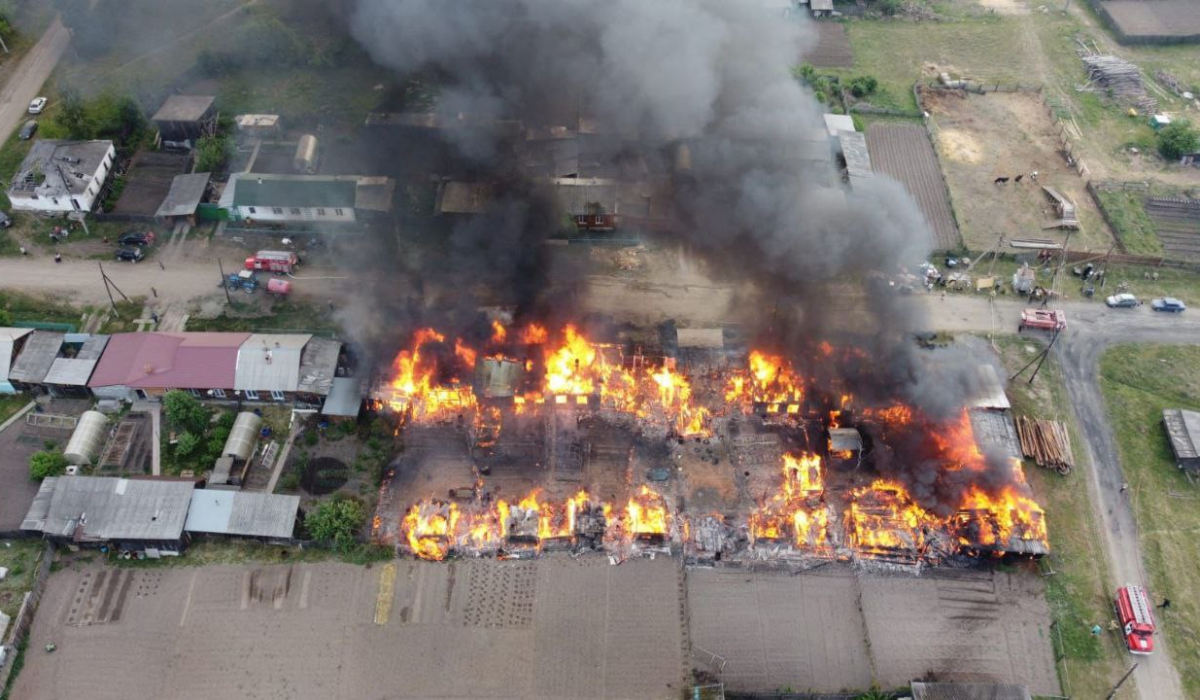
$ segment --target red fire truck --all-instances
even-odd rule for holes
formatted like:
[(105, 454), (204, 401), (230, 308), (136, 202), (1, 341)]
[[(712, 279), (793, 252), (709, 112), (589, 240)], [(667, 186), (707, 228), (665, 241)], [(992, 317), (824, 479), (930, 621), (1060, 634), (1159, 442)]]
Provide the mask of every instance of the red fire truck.
[(263, 250), (250, 257), (246, 258), (244, 266), (246, 270), (265, 271), (281, 274), (290, 274), (299, 263), (299, 258), (294, 252), (286, 251), (271, 251)]
[(1122, 626), (1124, 637), (1129, 651), (1134, 654), (1147, 655), (1153, 651), (1154, 645), (1153, 636), (1155, 625), (1148, 597), (1143, 586), (1127, 585), (1118, 589), (1114, 604), (1119, 622)]
[(1027, 328), (1031, 328), (1058, 331), (1064, 330), (1067, 326), (1065, 312), (1060, 310), (1027, 309), (1022, 312), (1020, 324), (1018, 330), (1019, 332)]

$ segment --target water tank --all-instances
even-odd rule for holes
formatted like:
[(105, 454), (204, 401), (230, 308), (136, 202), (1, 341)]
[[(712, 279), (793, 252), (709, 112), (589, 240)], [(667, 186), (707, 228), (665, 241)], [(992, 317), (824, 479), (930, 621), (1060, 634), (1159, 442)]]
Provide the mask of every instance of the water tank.
[(245, 462), (252, 456), (262, 422), (262, 418), (251, 412), (241, 412), (237, 416), (229, 436), (222, 451), (222, 455), (235, 458)]
[(104, 445), (108, 429), (108, 424), (106, 416), (98, 411), (90, 410), (81, 415), (64, 451), (64, 455), (71, 464), (80, 465), (91, 465), (95, 461)]
[(294, 158), (293, 166), (295, 171), (308, 174), (315, 174), (317, 169), (317, 150), (318, 144), (316, 136), (309, 134), (305, 134), (300, 138)]

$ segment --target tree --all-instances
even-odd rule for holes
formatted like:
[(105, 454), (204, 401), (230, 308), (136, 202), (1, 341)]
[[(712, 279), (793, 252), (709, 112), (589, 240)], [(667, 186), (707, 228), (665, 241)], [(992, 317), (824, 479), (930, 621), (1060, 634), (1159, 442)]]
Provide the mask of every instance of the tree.
[(5, 309), (0, 309), (0, 327), (6, 327), (11, 326), (13, 321), (10, 312)]
[(174, 429), (199, 434), (203, 433), (208, 422), (208, 412), (195, 397), (185, 391), (174, 390), (167, 393), (163, 399), (164, 414), (169, 425)]
[(224, 167), (232, 152), (231, 144), (228, 138), (223, 136), (205, 136), (200, 139), (196, 148), (196, 172), (214, 172), (219, 171)]
[(53, 451), (41, 451), (33, 454), (30, 458), (29, 466), (31, 479), (39, 481), (50, 476), (58, 476), (64, 474), (69, 461), (61, 452)]
[(1164, 158), (1171, 161), (1178, 161), (1184, 154), (1195, 153), (1200, 146), (1200, 137), (1187, 120), (1182, 120), (1173, 122), (1159, 131), (1157, 137), (1158, 149)]
[(70, 89), (62, 90), (59, 102), (59, 111), (53, 120), (65, 130), (68, 139), (85, 140), (91, 139), (95, 136), (96, 128), (87, 105), (77, 91)]
[(175, 447), (175, 455), (180, 458), (185, 458), (194, 453), (200, 442), (200, 438), (196, 434), (189, 431), (185, 431), (179, 435)]
[(333, 542), (338, 548), (345, 548), (352, 544), (355, 534), (362, 524), (364, 517), (364, 512), (359, 502), (348, 499), (323, 501), (305, 517), (305, 526), (310, 536), (317, 540)]
[(858, 76), (851, 79), (848, 83), (849, 91), (856, 97), (861, 98), (874, 93), (878, 86), (878, 81), (872, 76)]

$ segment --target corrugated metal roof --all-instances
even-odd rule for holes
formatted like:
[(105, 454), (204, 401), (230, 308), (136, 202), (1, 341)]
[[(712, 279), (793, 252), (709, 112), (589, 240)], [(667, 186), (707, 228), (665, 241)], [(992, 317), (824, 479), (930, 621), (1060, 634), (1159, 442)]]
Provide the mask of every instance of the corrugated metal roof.
[(863, 447), (862, 437), (858, 430), (853, 428), (834, 428), (829, 431), (830, 434), (829, 443), (830, 450), (839, 452), (852, 451), (861, 451)]
[(171, 95), (154, 115), (151, 120), (155, 122), (166, 121), (184, 122), (201, 120), (213, 105), (215, 100), (215, 96)]
[(970, 407), (1005, 410), (1011, 407), (995, 367), (990, 364), (981, 364), (976, 366), (974, 392), (970, 402)]
[(305, 345), (311, 340), (312, 336), (307, 334), (251, 334), (241, 345), (237, 354), (234, 388), (238, 390), (295, 392), (299, 384), (301, 355)]
[(233, 188), (233, 206), (354, 208), (356, 200), (358, 183), (358, 177), (324, 176), (289, 176), (243, 175), (226, 185)]
[(238, 350), (243, 342), (249, 337), (249, 333), (154, 333), (121, 333), (112, 336), (88, 384), (89, 387), (126, 386), (133, 388), (163, 388), (234, 389)]
[(982, 683), (935, 683), (913, 682), (911, 686), (913, 700), (1032, 700), (1028, 690), (1022, 686), (1017, 685)]
[(321, 410), (322, 415), (341, 417), (357, 417), (360, 411), (363, 398), (361, 378), (341, 377), (334, 379), (329, 393)]
[(56, 332), (36, 330), (29, 338), (9, 370), (9, 380), (14, 381), (19, 381), (31, 383), (41, 383), (53, 364), (63, 344), (64, 334)]
[(342, 342), (319, 337), (312, 337), (304, 347), (301, 355), (299, 383), (296, 389), (300, 392), (324, 396), (330, 393), (336, 373)]
[(190, 532), (288, 539), (292, 538), (300, 500), (299, 496), (209, 489), (200, 489), (193, 492), (185, 529)]
[[(48, 535), (73, 538), (76, 542), (95, 542), (111, 540), (176, 540), (181, 537), (195, 483), (188, 481), (152, 479), (129, 479), (109, 477), (71, 476), (58, 478), (48, 486), (49, 478), (45, 480), (22, 525), (22, 529), (40, 531)], [(49, 507), (45, 508), (43, 496), (49, 491)]]
[(164, 217), (169, 216), (188, 216), (194, 214), (204, 194), (210, 178), (210, 172), (178, 175), (174, 177), (167, 195), (157, 211), (156, 216)]
[[(92, 335), (86, 336), (78, 353), (72, 358), (62, 357), (55, 359), (49, 371), (44, 379), (44, 383), (65, 386), (86, 386), (109, 340), (109, 335)], [(74, 340), (69, 334), (65, 341), (69, 343)]]
[(836, 137), (840, 131), (852, 132), (856, 131), (852, 116), (827, 113), (823, 115), (825, 124), (830, 137)]
[(853, 178), (870, 178), (874, 176), (865, 134), (857, 132), (840, 131), (837, 136), (842, 153), (847, 165), (848, 174)]
[(0, 329), (0, 382), (6, 382), (9, 377), (9, 371), (12, 363), (13, 355), (13, 350), (17, 341), (33, 332), (32, 329), (20, 328), (11, 328), (5, 327)]
[(1177, 459), (1195, 459), (1200, 456), (1200, 413), (1194, 411), (1178, 409), (1164, 409), (1163, 418), (1174, 453)]

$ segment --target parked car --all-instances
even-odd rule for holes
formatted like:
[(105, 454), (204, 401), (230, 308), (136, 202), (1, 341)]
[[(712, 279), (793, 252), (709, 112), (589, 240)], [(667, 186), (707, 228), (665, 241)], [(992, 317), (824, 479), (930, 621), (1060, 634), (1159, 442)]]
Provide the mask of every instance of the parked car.
[(1139, 306), (1139, 300), (1132, 294), (1128, 293), (1120, 293), (1122, 294), (1113, 295), (1106, 298), (1106, 305), (1111, 308), (1131, 308)]
[(146, 232), (130, 231), (121, 235), (118, 239), (118, 244), (125, 247), (132, 246), (140, 247), (153, 244), (155, 240), (155, 234), (152, 232)]
[(27, 120), (21, 128), (18, 135), (20, 140), (30, 140), (36, 132), (38, 127), (38, 122), (35, 120)]
[(121, 261), (138, 262), (144, 258), (144, 253), (139, 247), (125, 247), (117, 250), (116, 255), (116, 260)]
[(6, 228), (11, 227), (12, 223), (11, 217), (6, 213), (8, 212), (0, 211), (0, 228)]
[(1154, 299), (1151, 305), (1154, 311), (1179, 313), (1185, 311), (1186, 307), (1185, 303), (1178, 299), (1169, 297)]
[(47, 97), (39, 96), (34, 99), (30, 104), (28, 110), (28, 114), (41, 114), (44, 110), (47, 103)]

